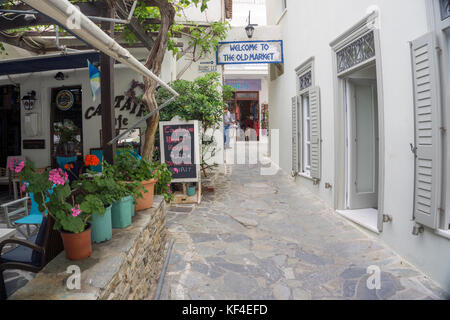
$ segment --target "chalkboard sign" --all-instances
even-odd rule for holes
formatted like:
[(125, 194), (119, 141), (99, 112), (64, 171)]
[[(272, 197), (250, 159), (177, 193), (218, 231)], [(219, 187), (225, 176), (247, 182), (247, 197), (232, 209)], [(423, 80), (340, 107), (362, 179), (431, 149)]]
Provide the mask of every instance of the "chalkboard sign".
[(198, 121), (172, 121), (170, 122), (160, 122), (160, 139), (162, 152), (161, 157), (162, 162), (166, 163), (171, 171), (173, 172), (173, 182), (195, 182), (199, 180), (200, 166), (198, 128)]

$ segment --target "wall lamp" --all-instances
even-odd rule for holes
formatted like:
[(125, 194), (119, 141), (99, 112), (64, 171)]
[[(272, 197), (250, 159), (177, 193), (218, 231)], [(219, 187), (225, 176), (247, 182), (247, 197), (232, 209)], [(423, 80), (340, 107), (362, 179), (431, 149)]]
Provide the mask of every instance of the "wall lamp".
[(23, 106), (26, 111), (31, 111), (34, 107), (35, 103), (37, 99), (36, 97), (36, 93), (33, 89), (32, 91), (30, 91), (24, 96), (23, 97), (21, 101), (22, 101)]
[(249, 39), (251, 39), (253, 37), (254, 31), (256, 29), (253, 27), (258, 25), (256, 24), (251, 24), (250, 18), (251, 12), (250, 10), (249, 12), (248, 24), (245, 28), (246, 33)]

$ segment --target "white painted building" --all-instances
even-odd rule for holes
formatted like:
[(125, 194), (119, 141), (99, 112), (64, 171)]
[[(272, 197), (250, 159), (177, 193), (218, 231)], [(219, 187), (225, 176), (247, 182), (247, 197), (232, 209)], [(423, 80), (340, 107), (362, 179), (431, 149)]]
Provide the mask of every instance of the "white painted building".
[(445, 289), (450, 290), (450, 141), (447, 136), (450, 125), (450, 92), (449, 81), (450, 23), (449, 0), (400, 0), (392, 1), (370, 0), (284, 0), (267, 0), (267, 24), (280, 27), (284, 46), (284, 66), (271, 65), (269, 89), (270, 129), (278, 129), (280, 134), (280, 168), (293, 176), (298, 185), (304, 185), (343, 215), (368, 229), (393, 249), (436, 281)]

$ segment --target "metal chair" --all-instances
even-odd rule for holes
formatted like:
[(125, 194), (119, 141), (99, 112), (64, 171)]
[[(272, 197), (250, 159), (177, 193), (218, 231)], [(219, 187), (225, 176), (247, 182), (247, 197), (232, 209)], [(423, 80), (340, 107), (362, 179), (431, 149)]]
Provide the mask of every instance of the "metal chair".
[[(30, 238), (33, 234), (31, 233), (30, 226), (32, 225), (36, 226), (36, 232), (38, 227), (42, 222), (43, 216), (42, 212), (39, 211), (39, 207), (37, 203), (34, 199), (34, 193), (28, 193), (28, 196), (21, 199), (12, 201), (1, 205), (0, 206), (3, 210), (5, 214), (5, 218), (8, 228), (16, 228), (16, 230), (22, 234), (26, 238)], [(8, 207), (14, 206), (21, 203), (24, 203), (20, 208), (10, 212)], [(25, 217), (14, 220), (12, 218), (19, 214), (25, 214)], [(30, 212), (28, 210), (28, 200), (30, 200), (31, 204)], [(24, 226), (26, 227), (26, 233), (20, 228)], [(47, 197), (46, 201), (50, 200)], [(45, 216), (47, 213), (45, 211)]]
[[(54, 219), (50, 216), (44, 216), (38, 233), (27, 240), (13, 239), (7, 239), (0, 243), (0, 300), (4, 300), (7, 299), (7, 293), (2, 271), (14, 269), (17, 270), (22, 270), (36, 273), (43, 269), (45, 265), (63, 251), (63, 245), (62, 240), (58, 231), (54, 230)], [(13, 244), (18, 245), (16, 248), (3, 254), (3, 248), (8, 244)]]

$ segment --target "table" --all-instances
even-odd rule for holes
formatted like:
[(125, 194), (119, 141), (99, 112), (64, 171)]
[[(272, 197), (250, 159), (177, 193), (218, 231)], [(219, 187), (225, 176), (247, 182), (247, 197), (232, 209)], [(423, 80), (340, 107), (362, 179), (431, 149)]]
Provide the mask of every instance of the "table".
[(14, 237), (16, 233), (16, 229), (4, 229), (0, 228), (0, 242), (2, 242), (4, 240)]

